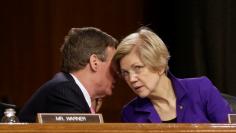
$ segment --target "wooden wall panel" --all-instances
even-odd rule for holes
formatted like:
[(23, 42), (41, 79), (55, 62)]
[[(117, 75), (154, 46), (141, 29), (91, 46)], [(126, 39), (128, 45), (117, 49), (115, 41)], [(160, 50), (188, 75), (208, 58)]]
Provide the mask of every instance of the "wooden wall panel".
[[(10, 1), (2, 1), (0, 7), (0, 15), (1, 19), (0, 30), (1, 48), (0, 57), (1, 63), (0, 68), (2, 71), (0, 78), (0, 95), (1, 101), (15, 104), (20, 108), (28, 99), (42, 84), (53, 76), (56, 72), (60, 70), (60, 56), (59, 49), (64, 40), (64, 36), (66, 35), (70, 28), (75, 27), (94, 26), (102, 29), (115, 37), (119, 40), (131, 32), (135, 31), (142, 23), (142, 0), (77, 0), (12, 0)], [(114, 90), (114, 95), (106, 99), (103, 106), (102, 111), (106, 120), (110, 122), (119, 120), (119, 113), (122, 105), (129, 100), (132, 94), (121, 82)]]

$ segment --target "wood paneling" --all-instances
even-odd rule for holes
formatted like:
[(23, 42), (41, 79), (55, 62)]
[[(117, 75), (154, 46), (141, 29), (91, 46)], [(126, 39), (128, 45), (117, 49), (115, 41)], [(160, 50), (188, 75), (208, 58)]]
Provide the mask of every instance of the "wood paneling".
[[(129, 33), (137, 29), (142, 23), (142, 0), (77, 0), (12, 0), (8, 1), (2, 1), (0, 7), (0, 13), (1, 21), (0, 30), (1, 47), (0, 58), (1, 62), (0, 69), (2, 70), (0, 80), (0, 95), (1, 101), (15, 104), (20, 108), (29, 98), (43, 83), (51, 78), (56, 72), (60, 70), (60, 56), (59, 49), (64, 40), (64, 36), (66, 35), (70, 28), (74, 27), (95, 26), (110, 34), (119, 40)], [(103, 113), (109, 121), (114, 121), (118, 120), (120, 110), (122, 105), (129, 100), (130, 95), (125, 87), (121, 84), (115, 88), (113, 98), (109, 98), (104, 102)], [(120, 96), (126, 96), (121, 98)]]

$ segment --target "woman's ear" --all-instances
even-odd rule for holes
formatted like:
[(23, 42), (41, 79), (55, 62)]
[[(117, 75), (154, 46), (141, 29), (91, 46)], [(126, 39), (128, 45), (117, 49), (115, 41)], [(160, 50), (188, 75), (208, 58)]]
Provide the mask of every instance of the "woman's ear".
[(165, 73), (165, 67), (160, 67), (159, 71), (158, 69), (158, 74), (161, 75)]
[(92, 70), (93, 71), (97, 71), (98, 70), (99, 60), (97, 56), (98, 55), (92, 54), (90, 57), (89, 61), (90, 67)]

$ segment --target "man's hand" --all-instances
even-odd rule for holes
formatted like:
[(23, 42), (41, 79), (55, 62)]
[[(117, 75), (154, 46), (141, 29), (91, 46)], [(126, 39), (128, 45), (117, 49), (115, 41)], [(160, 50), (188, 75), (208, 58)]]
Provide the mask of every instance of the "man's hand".
[(102, 105), (102, 98), (98, 98), (94, 101), (96, 101), (95, 107), (95, 111), (98, 112)]
[(96, 98), (96, 99), (92, 101), (92, 108), (96, 111), (94, 112), (98, 112), (102, 105), (102, 98)]

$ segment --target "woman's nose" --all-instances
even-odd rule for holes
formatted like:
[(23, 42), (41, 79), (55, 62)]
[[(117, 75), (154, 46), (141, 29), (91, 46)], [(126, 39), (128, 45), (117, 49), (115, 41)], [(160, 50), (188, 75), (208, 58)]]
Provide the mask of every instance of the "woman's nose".
[(134, 73), (130, 73), (129, 76), (129, 80), (130, 82), (134, 82), (137, 81), (137, 74)]

